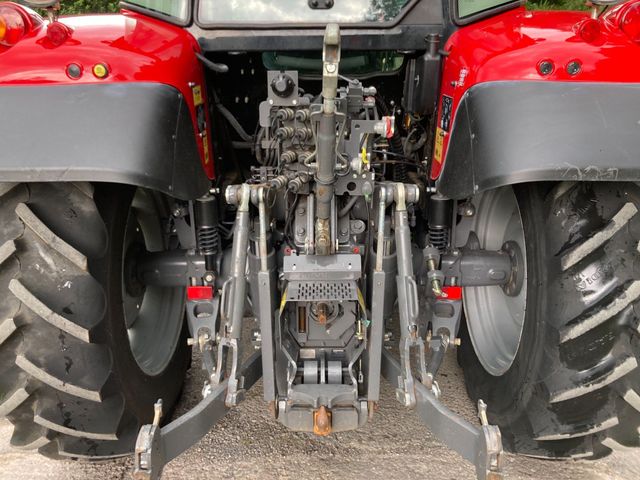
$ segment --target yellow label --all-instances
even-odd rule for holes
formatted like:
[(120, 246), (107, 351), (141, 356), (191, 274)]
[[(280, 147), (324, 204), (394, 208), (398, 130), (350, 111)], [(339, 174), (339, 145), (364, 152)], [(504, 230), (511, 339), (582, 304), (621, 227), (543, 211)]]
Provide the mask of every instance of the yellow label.
[(287, 302), (287, 295), (288, 287), (284, 292), (281, 299), (279, 310), (280, 314), (283, 312)]
[(192, 88), (193, 94), (194, 103), (196, 107), (202, 105), (203, 103), (202, 92), (201, 85), (197, 85)]
[(209, 146), (208, 137), (205, 133), (202, 138), (203, 142), (204, 156), (204, 161), (205, 165), (209, 163), (210, 161), (210, 153)]
[(357, 293), (358, 299), (360, 306), (365, 313), (366, 311), (366, 306), (363, 295), (360, 289), (358, 287)]
[(442, 163), (443, 152), (444, 144), (444, 138), (445, 132), (441, 128), (437, 128), (435, 142), (434, 155), (434, 159), (438, 164)]

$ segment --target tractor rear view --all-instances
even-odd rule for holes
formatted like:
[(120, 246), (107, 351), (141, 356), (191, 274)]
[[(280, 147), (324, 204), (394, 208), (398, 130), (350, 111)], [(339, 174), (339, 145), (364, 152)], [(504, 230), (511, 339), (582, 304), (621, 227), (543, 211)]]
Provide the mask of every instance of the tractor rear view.
[[(502, 450), (546, 458), (597, 457), (640, 442), (639, 301), (640, 295), (640, 71), (632, 67), (640, 57), (640, 1), (593, 1), (592, 12), (529, 12), (519, 0), (255, 1), (250, 5), (218, 0), (129, 0), (116, 16), (58, 17), (59, 2), (0, 2), (0, 383), (0, 411), (15, 427), (10, 444), (56, 458), (105, 459), (134, 454), (136, 479), (158, 479), (165, 464), (199, 441), (261, 378), (265, 408), (289, 429), (319, 435), (357, 429), (374, 420), (383, 376), (393, 386), (400, 408), (415, 408), (436, 436), (475, 465), (478, 479), (502, 478)], [(453, 348), (464, 371), (467, 391), (478, 407), (479, 425), (472, 424), (439, 403), (438, 368)], [(198, 406), (170, 422), (194, 349), (208, 377)]]

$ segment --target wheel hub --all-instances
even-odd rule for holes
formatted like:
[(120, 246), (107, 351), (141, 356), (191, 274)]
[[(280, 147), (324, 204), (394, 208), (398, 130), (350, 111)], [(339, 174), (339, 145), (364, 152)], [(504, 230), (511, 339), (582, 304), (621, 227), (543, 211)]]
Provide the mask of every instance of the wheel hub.
[(524, 228), (517, 200), (511, 186), (483, 193), (475, 198), (473, 202), (476, 208), (476, 214), (471, 220), (470, 230), (476, 234), (479, 248), (490, 250), (502, 250), (510, 256), (512, 267), (508, 282), (502, 286), (493, 285), (489, 286), (465, 287), (463, 298), (468, 330), (477, 356), (486, 371), (495, 376), (501, 376), (511, 367), (519, 348), (525, 317), (527, 289), (527, 272)]
[(134, 197), (127, 221), (123, 248), (124, 254), (122, 268), (122, 290), (124, 321), (127, 328), (131, 350), (140, 368), (148, 375), (156, 375), (163, 371), (172, 357), (183, 325), (184, 305), (184, 288), (166, 287), (155, 285), (146, 285), (141, 282), (138, 272), (139, 260), (150, 252), (164, 252), (168, 243), (161, 219), (166, 216), (161, 209), (163, 204), (153, 193), (139, 189)]
[(523, 286), (525, 277), (524, 264), (524, 260), (521, 250), (517, 242), (512, 241), (506, 241), (502, 247), (502, 251), (506, 252), (510, 257), (512, 265), (511, 274), (506, 284), (502, 288), (506, 295), (513, 297), (518, 296)]

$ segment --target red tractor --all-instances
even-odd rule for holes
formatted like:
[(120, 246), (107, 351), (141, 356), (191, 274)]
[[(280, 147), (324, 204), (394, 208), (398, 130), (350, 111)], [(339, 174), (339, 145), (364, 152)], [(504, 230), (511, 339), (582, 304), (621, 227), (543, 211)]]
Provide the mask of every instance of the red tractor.
[[(128, 0), (117, 15), (58, 18), (59, 2), (31, 0), (28, 6), (0, 1), (0, 411), (15, 426), (11, 444), (53, 457), (102, 459), (134, 454), (136, 478), (158, 478), (164, 465), (200, 439), (262, 377), (265, 406), (289, 429), (324, 435), (357, 428), (374, 419), (382, 375), (393, 384), (401, 406), (417, 409), (436, 436), (476, 466), (478, 478), (502, 478), (502, 449), (543, 458), (599, 457), (620, 446), (638, 446), (640, 422), (640, 186), (640, 1), (592, 0), (592, 12), (530, 12), (518, 0), (252, 0)], [(472, 425), (439, 403), (438, 370), (448, 349), (456, 348), (470, 397), (477, 403), (481, 426)], [(195, 348), (208, 376), (200, 404), (169, 423)]]

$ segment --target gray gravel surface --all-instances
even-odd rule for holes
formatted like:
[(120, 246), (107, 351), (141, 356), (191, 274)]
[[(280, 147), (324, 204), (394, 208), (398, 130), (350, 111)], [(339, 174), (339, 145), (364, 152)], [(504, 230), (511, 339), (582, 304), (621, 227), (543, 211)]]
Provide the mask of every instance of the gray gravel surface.
[[(163, 479), (330, 479), (341, 478), (370, 480), (379, 478), (390, 479), (474, 479), (474, 469), (458, 455), (439, 443), (421, 422), (415, 412), (406, 410), (396, 403), (391, 386), (383, 381), (383, 391), (379, 410), (369, 424), (359, 431), (336, 434), (325, 438), (289, 431), (271, 418), (263, 401), (260, 382), (249, 394), (247, 400), (229, 414), (205, 438), (167, 466)], [(126, 459), (108, 463), (92, 464), (67, 461), (59, 462), (48, 460), (33, 453), (13, 450), (8, 446), (12, 426), (4, 419), (0, 423), (0, 480), (37, 479), (124, 479), (130, 477), (131, 461)], [(640, 480), (640, 456), (637, 451), (616, 453), (602, 460), (591, 462), (587, 461), (555, 462), (508, 455), (506, 459), (506, 479), (511, 480), (537, 479), (554, 480)], [(444, 404), (475, 422), (475, 410), (464, 389), (462, 373), (455, 360), (455, 352), (450, 352), (439, 377)], [(195, 366), (200, 364), (196, 360), (186, 383), (185, 392), (176, 413), (183, 412), (198, 402), (205, 375)]]

